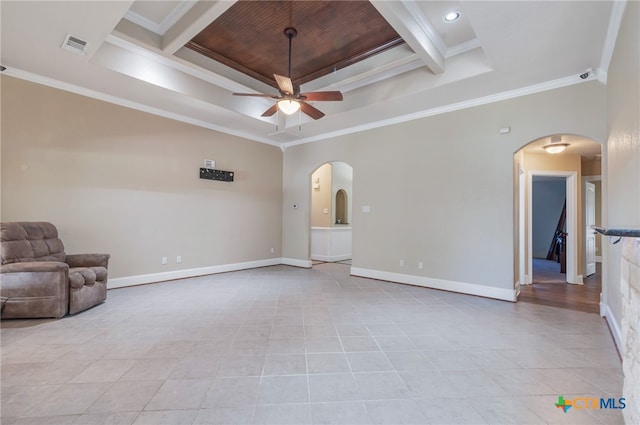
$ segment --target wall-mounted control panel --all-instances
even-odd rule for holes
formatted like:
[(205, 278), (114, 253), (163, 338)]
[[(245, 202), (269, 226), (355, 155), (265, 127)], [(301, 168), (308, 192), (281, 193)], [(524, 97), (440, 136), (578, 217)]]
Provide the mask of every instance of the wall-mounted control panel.
[(228, 171), (218, 170), (206, 168), (200, 168), (200, 178), (203, 179), (222, 181), (229, 182), (234, 182), (234, 172)]

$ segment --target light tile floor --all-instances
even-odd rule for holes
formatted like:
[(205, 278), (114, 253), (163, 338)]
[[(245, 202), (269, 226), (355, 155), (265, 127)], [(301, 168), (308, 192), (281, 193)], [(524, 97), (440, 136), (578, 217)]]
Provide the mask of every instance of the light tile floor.
[(620, 398), (623, 377), (620, 362), (604, 320), (596, 315), (524, 303), (511, 303), (349, 276), (349, 265), (321, 264), (310, 270), (280, 266), (214, 275), (109, 291), (107, 303), (62, 320), (4, 320), (1, 331), (1, 421), (3, 425), (34, 424), (200, 425), (238, 424), (622, 424), (624, 419), (618, 410), (559, 410), (553, 405), (561, 394), (567, 399), (579, 396)]

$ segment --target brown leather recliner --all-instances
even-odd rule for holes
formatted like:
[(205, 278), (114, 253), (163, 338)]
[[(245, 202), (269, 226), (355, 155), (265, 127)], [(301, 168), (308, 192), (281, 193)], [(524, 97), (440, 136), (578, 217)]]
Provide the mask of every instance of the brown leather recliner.
[(66, 255), (55, 225), (47, 222), (9, 222), (0, 224), (1, 254), (0, 277), (1, 318), (58, 318), (82, 311), (106, 300), (107, 286), (108, 254), (88, 254)]

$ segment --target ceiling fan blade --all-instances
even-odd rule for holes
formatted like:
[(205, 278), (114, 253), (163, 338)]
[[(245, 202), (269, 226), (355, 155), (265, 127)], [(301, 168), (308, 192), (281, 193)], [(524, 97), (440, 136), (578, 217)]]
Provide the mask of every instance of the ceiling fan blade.
[(272, 116), (276, 113), (278, 108), (278, 104), (276, 102), (275, 104), (265, 111), (261, 116), (266, 117)]
[(306, 114), (310, 117), (315, 120), (322, 118), (325, 114), (321, 111), (314, 107), (306, 103), (301, 101), (300, 103), (301, 109), (302, 112)]
[(274, 77), (276, 81), (281, 92), (288, 95), (294, 95), (294, 89), (292, 81), (289, 77), (282, 76), (274, 73)]
[(318, 92), (301, 93), (301, 97), (305, 98), (305, 100), (312, 101), (343, 101), (343, 94), (339, 91), (320, 91)]
[(245, 96), (262, 97), (277, 98), (277, 96), (270, 95), (268, 94), (250, 93), (232, 93), (233, 95), (238, 96)]

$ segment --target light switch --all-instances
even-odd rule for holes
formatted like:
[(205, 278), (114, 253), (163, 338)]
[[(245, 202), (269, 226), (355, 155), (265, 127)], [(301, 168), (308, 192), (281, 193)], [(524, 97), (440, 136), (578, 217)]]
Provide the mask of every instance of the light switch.
[(366, 205), (367, 206), (362, 206), (362, 212), (365, 213), (370, 213), (371, 209), (370, 210), (370, 206)]

